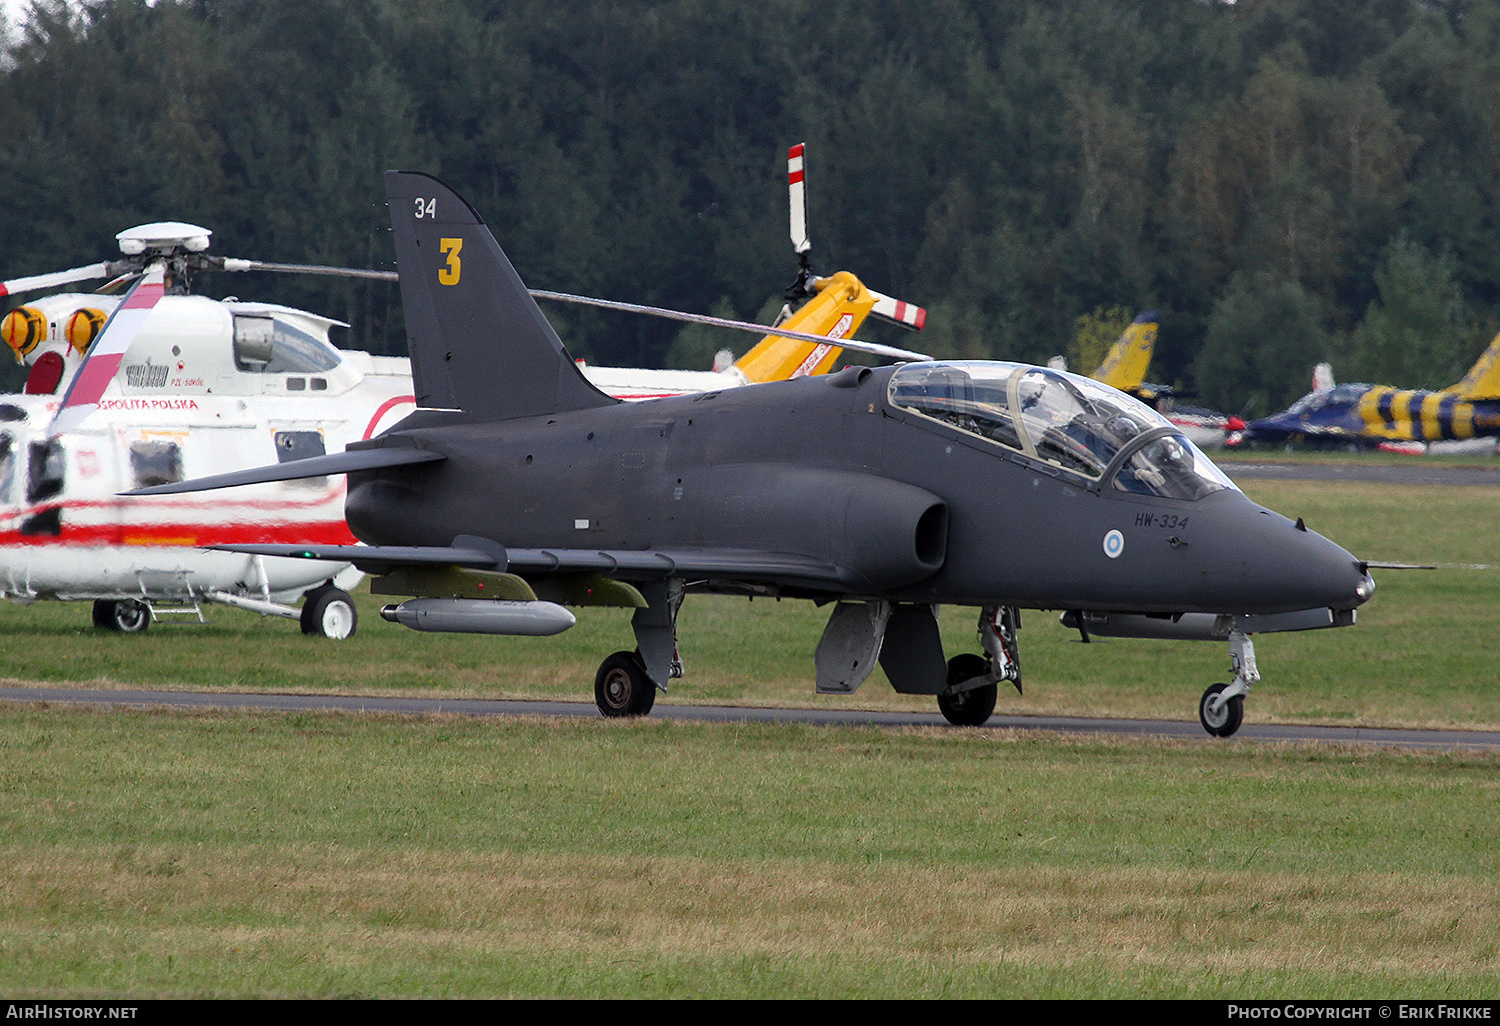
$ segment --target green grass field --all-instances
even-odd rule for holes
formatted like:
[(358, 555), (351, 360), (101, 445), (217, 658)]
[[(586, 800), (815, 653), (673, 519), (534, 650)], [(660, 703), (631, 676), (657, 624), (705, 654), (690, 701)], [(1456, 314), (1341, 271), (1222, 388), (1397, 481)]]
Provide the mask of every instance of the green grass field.
[[(15, 997), (337, 996), (820, 997), (1492, 997), (1500, 984), (1499, 756), (1245, 742), (1112, 740), (1031, 732), (398, 717), (134, 712), (0, 705), (0, 989)], [(1440, 563), (1439, 571), (1379, 572), (1379, 589), (1353, 629), (1257, 637), (1263, 680), (1247, 703), (1247, 720), (1500, 728), (1493, 640), (1500, 625), (1500, 490), (1263, 481), (1246, 491), (1369, 559)], [(540, 640), (424, 635), (379, 620), (377, 599), (361, 594), (361, 632), (348, 643), (303, 638), (294, 623), (215, 608), (209, 627), (157, 627), (134, 638), (94, 631), (84, 603), (0, 607), (0, 654), (9, 680), (180, 688), (557, 697), (586, 701), (599, 658), (630, 643), (627, 613), (591, 610), (564, 636)], [(688, 674), (666, 701), (931, 709), (931, 700), (896, 697), (878, 674), (852, 699), (815, 696), (811, 655), (826, 614), (805, 603), (692, 598), (680, 624)], [(1083, 646), (1049, 614), (1026, 612), (1021, 636), (1027, 694), (1002, 694), (1000, 711), (1192, 718), (1198, 692), (1228, 671), (1224, 645), (1117, 641)], [(973, 610), (944, 612), (950, 650), (973, 645)]]
[(7, 885), (0, 900), (0, 989), (12, 996), (821, 997), (1491, 997), (1499, 985), (1500, 827), (1494, 814), (1500, 756), (1058, 737), (1024, 732), (697, 725), (666, 721), (500, 720), (315, 715), (181, 714), (0, 707), (0, 851)]

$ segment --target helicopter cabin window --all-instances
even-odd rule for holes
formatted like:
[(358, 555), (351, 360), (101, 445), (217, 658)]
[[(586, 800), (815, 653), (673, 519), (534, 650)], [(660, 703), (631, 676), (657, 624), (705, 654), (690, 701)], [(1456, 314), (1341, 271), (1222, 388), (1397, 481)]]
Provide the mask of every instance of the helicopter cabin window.
[(34, 504), (62, 493), (65, 480), (65, 451), (59, 438), (43, 441), (32, 442), (29, 447), (27, 501)]
[(245, 372), (271, 374), (315, 374), (331, 370), (339, 365), (341, 358), (337, 350), (324, 340), (271, 316), (236, 314), (234, 318), (234, 352), (237, 369)]
[[(315, 430), (286, 430), (275, 432), (275, 446), (278, 462), (285, 463), (326, 454), (322, 433)], [(293, 486), (325, 487), (327, 480), (325, 476), (316, 478), (296, 479), (286, 483)]]
[(1041, 463), (1101, 484), (1106, 473), (1118, 462), (1112, 481), (1117, 490), (1192, 500), (1225, 487), (1234, 487), (1217, 468), (1163, 417), (1135, 399), (1090, 379), (1046, 368), (995, 362), (935, 362), (911, 364), (898, 368), (890, 379), (889, 394), (892, 405), (958, 428), (1018, 452)]
[(176, 442), (161, 440), (140, 440), (131, 443), (129, 450), (130, 462), (135, 489), (173, 483), (183, 480), (182, 456), (180, 447)]

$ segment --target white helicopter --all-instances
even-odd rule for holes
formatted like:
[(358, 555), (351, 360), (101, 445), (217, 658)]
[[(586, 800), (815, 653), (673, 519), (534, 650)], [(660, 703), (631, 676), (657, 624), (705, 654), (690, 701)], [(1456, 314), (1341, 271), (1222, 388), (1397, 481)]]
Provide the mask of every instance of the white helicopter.
[[(354, 544), (343, 518), (343, 476), (184, 497), (123, 497), (119, 492), (215, 473), (340, 452), (348, 442), (374, 436), (416, 408), (408, 360), (337, 349), (328, 341), (329, 329), (343, 322), (283, 306), (188, 295), (190, 273), (201, 270), (270, 270), (393, 279), (392, 273), (209, 257), (209, 229), (165, 221), (119, 233), (122, 260), (0, 282), (0, 296), (104, 278), (136, 282), (124, 297), (71, 292), (46, 296), (13, 310), (0, 323), (0, 334), (29, 370), (24, 394), (0, 396), (0, 596), (16, 602), (92, 600), (95, 626), (132, 633), (170, 616), (203, 623), (205, 602), (300, 620), (303, 633), (341, 639), (355, 632), (358, 617), (348, 592), (363, 576), (348, 564), (232, 555), (200, 546), (283, 539)], [(870, 312), (920, 329), (926, 312), (869, 290), (848, 271), (819, 279), (806, 269), (805, 196), (798, 173), (793, 179), (793, 233), (804, 267), (788, 298), (812, 297), (738, 361), (711, 372), (584, 367), (593, 384), (618, 398), (641, 400), (827, 371), (843, 347), (909, 360), (920, 355), (848, 338)], [(539, 296), (764, 333), (766, 326), (556, 293)]]
[[(288, 307), (187, 295), (190, 271), (254, 269), (265, 265), (207, 257), (208, 229), (167, 221), (119, 233), (123, 260), (0, 283), (0, 295), (40, 289), (96, 278), (137, 278), (125, 296), (71, 293), (47, 296), (11, 311), (0, 325), (5, 341), (30, 368), (24, 394), (0, 397), (0, 596), (25, 604), (39, 599), (92, 600), (94, 624), (119, 631), (142, 631), (153, 620), (175, 614), (203, 620), (202, 605), (211, 601), (300, 620), (304, 632), (338, 638), (354, 633), (357, 616), (347, 591), (361, 576), (344, 564), (323, 564), (302, 572), (289, 561), (224, 558), (195, 548), (210, 539), (303, 530), (331, 539), (349, 537), (342, 515), (342, 485), (330, 480), (298, 488), (273, 486), (210, 502), (144, 501), (115, 495), (142, 480), (168, 481), (203, 470), (334, 452), (392, 425), (414, 406), (408, 361), (337, 349), (328, 340), (329, 329), (340, 322)], [(306, 595), (300, 610), (289, 604)]]

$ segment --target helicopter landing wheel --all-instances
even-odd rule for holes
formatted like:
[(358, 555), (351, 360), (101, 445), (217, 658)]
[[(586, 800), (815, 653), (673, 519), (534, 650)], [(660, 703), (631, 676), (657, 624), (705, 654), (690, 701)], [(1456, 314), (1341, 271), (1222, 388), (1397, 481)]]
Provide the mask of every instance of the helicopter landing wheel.
[(102, 599), (94, 601), (92, 615), (94, 626), (121, 633), (138, 633), (146, 630), (152, 619), (150, 606), (144, 602), (132, 599), (114, 600)]
[(1242, 724), (1244, 707), (1242, 694), (1231, 698), (1216, 710), (1211, 709), (1210, 701), (1228, 688), (1229, 684), (1219, 683), (1207, 688), (1200, 699), (1199, 709), (1200, 723), (1209, 734), (1218, 737), (1228, 737), (1234, 734)]
[(632, 652), (621, 651), (613, 654), (603, 661), (596, 675), (595, 690), (596, 705), (605, 717), (635, 717), (649, 714), (654, 704), (656, 687), (647, 674), (638, 656)]
[(302, 632), (306, 635), (324, 637), (335, 640), (342, 640), (354, 635), (357, 625), (357, 613), (352, 597), (346, 592), (328, 584), (306, 593), (300, 616)]
[[(938, 694), (937, 699), (940, 711), (950, 724), (957, 726), (981, 726), (990, 718), (997, 701), (998, 692), (997, 685), (993, 682), (966, 690)], [(971, 654), (961, 654), (952, 658), (948, 664), (947, 682), (951, 685), (961, 683), (987, 673), (989, 669), (988, 661), (982, 656)]]

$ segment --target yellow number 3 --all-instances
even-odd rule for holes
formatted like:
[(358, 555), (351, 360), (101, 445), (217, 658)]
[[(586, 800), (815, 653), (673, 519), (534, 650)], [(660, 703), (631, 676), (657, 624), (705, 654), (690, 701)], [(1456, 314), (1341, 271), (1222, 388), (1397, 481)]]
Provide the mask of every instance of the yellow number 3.
[(440, 250), (447, 255), (447, 267), (438, 271), (438, 279), (441, 284), (451, 286), (459, 283), (461, 272), (461, 262), (459, 256), (464, 240), (460, 238), (442, 238), (440, 242)]

